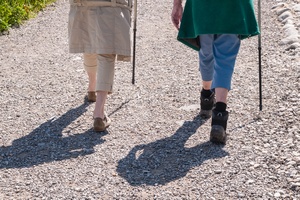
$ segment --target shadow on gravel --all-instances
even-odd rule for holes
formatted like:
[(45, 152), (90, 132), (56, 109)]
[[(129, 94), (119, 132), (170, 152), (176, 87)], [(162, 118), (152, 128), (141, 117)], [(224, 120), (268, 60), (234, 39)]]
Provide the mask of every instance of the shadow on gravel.
[(27, 135), (14, 141), (11, 146), (4, 147), (0, 147), (0, 168), (26, 168), (45, 163), (69, 159), (87, 155), (92, 154), (94, 151), (93, 147), (104, 142), (104, 140), (100, 138), (108, 132), (104, 132), (100, 134), (95, 132), (91, 129), (83, 133), (63, 137), (62, 132), (66, 127), (87, 111), (88, 104), (86, 102), (76, 108), (70, 110), (60, 117), (56, 119), (51, 119), (44, 123)]
[(185, 143), (197, 130), (205, 121), (202, 121), (200, 116), (196, 116), (192, 121), (186, 121), (172, 136), (152, 143), (136, 146), (131, 150), (127, 156), (118, 162), (117, 170), (118, 174), (126, 180), (131, 186), (137, 186), (145, 184), (148, 185), (163, 185), (175, 180), (179, 179), (185, 176), (190, 169), (194, 167), (199, 166), (206, 160), (224, 157), (230, 154), (222, 149), (223, 145), (215, 145), (209, 142), (203, 143), (191, 148), (186, 148)]

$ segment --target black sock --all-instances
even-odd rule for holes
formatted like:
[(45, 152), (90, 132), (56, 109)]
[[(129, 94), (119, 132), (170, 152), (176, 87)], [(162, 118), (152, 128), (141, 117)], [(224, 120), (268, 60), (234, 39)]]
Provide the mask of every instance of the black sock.
[(215, 110), (219, 112), (225, 112), (226, 110), (227, 105), (225, 103), (221, 102), (217, 102), (216, 105)]
[(211, 90), (206, 90), (203, 88), (202, 87), (201, 94), (202, 96), (206, 98), (211, 97), (209, 96), (213, 93), (212, 92)]

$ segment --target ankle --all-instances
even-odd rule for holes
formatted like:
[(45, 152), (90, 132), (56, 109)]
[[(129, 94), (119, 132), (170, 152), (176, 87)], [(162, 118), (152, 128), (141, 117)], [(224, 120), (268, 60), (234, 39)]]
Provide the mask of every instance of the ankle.
[(96, 91), (96, 81), (90, 81), (89, 79), (88, 90), (89, 91)]
[(225, 112), (227, 107), (227, 104), (223, 102), (217, 102), (216, 105), (215, 110), (219, 112)]
[(208, 90), (207, 90), (203, 88), (202, 88), (201, 92), (201, 96), (205, 98), (209, 98), (212, 94), (213, 93), (210, 89)]
[(93, 117), (94, 119), (99, 118), (104, 119), (106, 117), (103, 115), (94, 115)]
[(104, 119), (105, 117), (105, 116), (104, 112), (98, 112), (94, 111), (93, 119), (94, 118), (99, 118)]
[(94, 86), (89, 86), (88, 88), (88, 92), (96, 92), (96, 90)]

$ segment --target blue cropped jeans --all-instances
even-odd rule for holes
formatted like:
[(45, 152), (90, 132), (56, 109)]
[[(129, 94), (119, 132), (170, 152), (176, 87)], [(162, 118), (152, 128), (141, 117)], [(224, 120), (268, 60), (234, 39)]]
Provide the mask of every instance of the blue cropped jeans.
[(201, 75), (203, 81), (212, 81), (212, 85), (211, 89), (218, 88), (225, 88), (229, 90), (231, 89), (231, 81), (234, 69), (236, 59), (240, 46), (240, 40), (238, 35), (232, 34), (206, 34), (204, 35), (200, 35), (200, 45), (201, 47), (199, 53), (199, 57), (200, 61), (199, 64), (199, 68)]

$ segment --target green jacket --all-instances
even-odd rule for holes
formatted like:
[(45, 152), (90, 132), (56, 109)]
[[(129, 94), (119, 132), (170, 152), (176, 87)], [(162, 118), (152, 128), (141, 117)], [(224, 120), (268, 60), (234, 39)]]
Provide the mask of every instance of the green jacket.
[(198, 51), (200, 49), (198, 36), (202, 34), (239, 34), (241, 39), (253, 36), (259, 34), (259, 28), (256, 20), (253, 3), (253, 0), (187, 0), (185, 6), (181, 23), (180, 28), (177, 39), (181, 42), (194, 49)]

